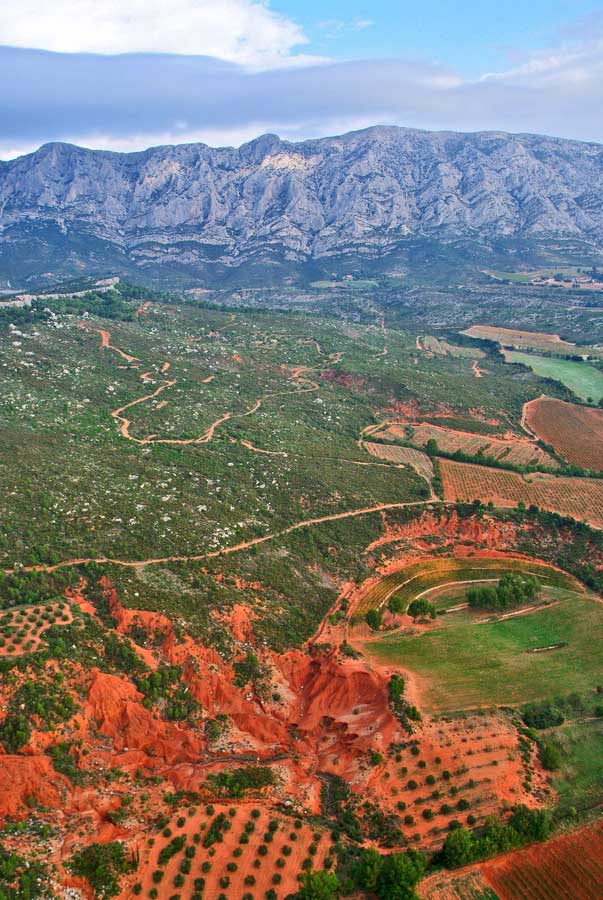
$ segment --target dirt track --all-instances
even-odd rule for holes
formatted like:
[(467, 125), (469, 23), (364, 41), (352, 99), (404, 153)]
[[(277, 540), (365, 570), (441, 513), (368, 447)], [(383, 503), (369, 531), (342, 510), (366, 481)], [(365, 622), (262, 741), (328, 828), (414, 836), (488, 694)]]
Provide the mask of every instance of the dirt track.
[[(132, 561), (104, 557), (71, 559), (52, 565), (35, 565), (23, 567), (20, 571), (41, 571), (50, 573), (59, 569), (92, 563), (103, 564), (111, 564), (131, 568), (141, 568), (148, 565), (165, 564), (171, 562), (190, 562), (201, 561), (235, 553), (289, 534), (300, 529), (327, 522), (356, 517), (386, 510), (429, 505), (433, 505), (434, 501), (428, 500), (415, 501), (380, 504), (370, 507), (366, 507), (301, 521), (281, 530), (208, 553), (189, 555), (176, 555)], [(15, 569), (5, 569), (5, 574), (12, 574)], [(438, 505), (442, 506), (449, 505), (444, 501), (439, 501)]]
[[(121, 414), (126, 410), (154, 398), (177, 383), (176, 379), (165, 379), (161, 385), (152, 392), (125, 404), (110, 413), (111, 417), (120, 423), (119, 432), (122, 437), (140, 445), (158, 444), (177, 445), (188, 445), (209, 443), (213, 439), (216, 429), (231, 418), (240, 418), (256, 413), (262, 404), (262, 399), (257, 399), (249, 409), (242, 413), (226, 412), (212, 423), (203, 434), (197, 437), (185, 439), (173, 438), (161, 438), (155, 435), (150, 435), (144, 438), (134, 437), (130, 432), (132, 421)], [(306, 366), (298, 366), (289, 371), (283, 370), (293, 382), (306, 386), (290, 391), (268, 393), (265, 397), (274, 397), (315, 391), (319, 390), (319, 384), (304, 377), (313, 370)], [(101, 338), (101, 347), (112, 350), (128, 362), (139, 362), (138, 358), (122, 350), (111, 343), (111, 333), (104, 329), (92, 329), (81, 322), (80, 327), (98, 333)], [(144, 383), (151, 378), (151, 371), (146, 371), (139, 376)], [(161, 367), (161, 374), (168, 372), (171, 364), (165, 360)], [(209, 383), (216, 377), (212, 374), (202, 382)], [(334, 354), (339, 362), (341, 354)], [(255, 449), (249, 445), (248, 449)]]
[[(416, 501), (385, 503), (303, 520), (281, 530), (208, 553), (189, 555), (176, 555), (131, 561), (105, 557), (69, 559), (52, 565), (35, 565), (23, 567), (23, 571), (42, 571), (50, 573), (59, 569), (92, 563), (116, 565), (131, 568), (140, 568), (148, 565), (165, 564), (172, 562), (188, 562), (201, 561), (241, 551), (286, 535), (300, 529), (323, 523), (361, 516), (390, 509), (395, 509), (433, 504), (433, 499)], [(120, 423), (120, 434), (127, 439), (139, 444), (161, 443), (170, 444), (197, 444), (209, 442), (218, 426), (230, 418), (250, 415), (259, 409), (262, 401), (258, 399), (248, 411), (238, 414), (227, 412), (213, 423), (201, 437), (189, 439), (161, 439), (154, 436), (143, 438), (134, 438), (129, 432), (130, 420), (120, 414), (125, 410), (154, 397), (175, 384), (176, 380), (167, 380), (152, 393), (136, 399), (113, 411), (110, 415)], [(289, 373), (289, 377), (298, 382), (302, 380), (308, 386), (297, 390), (271, 393), (268, 397), (280, 396), (318, 390), (320, 385), (304, 378), (309, 367), (297, 366)], [(81, 327), (96, 331), (101, 337), (101, 346), (115, 351), (123, 358), (130, 362), (138, 359), (111, 344), (111, 333), (101, 329), (89, 329), (82, 323)], [(248, 441), (241, 441), (242, 445), (255, 452), (268, 453), (255, 447)], [(362, 465), (375, 465), (374, 463), (351, 460), (339, 460)], [(170, 363), (163, 363), (162, 372), (167, 371)], [(15, 569), (6, 569), (7, 574), (13, 573)], [(444, 501), (435, 501), (442, 505), (446, 505)], [(145, 380), (149, 373), (140, 376)]]

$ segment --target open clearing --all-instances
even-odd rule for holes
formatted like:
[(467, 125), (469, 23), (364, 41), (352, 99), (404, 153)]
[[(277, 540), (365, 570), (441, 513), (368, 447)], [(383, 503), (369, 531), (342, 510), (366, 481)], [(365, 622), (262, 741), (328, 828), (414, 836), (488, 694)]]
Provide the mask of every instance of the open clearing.
[(487, 881), (492, 884), (500, 900), (572, 900), (600, 900), (602, 895), (603, 873), (603, 822), (567, 835), (562, 835), (549, 841), (486, 863), (483, 868)]
[(363, 595), (354, 612), (358, 615), (364, 615), (370, 608), (380, 608), (394, 595), (402, 600), (406, 606), (418, 596), (425, 596), (431, 600), (436, 592), (442, 597), (442, 590), (444, 586), (451, 589), (459, 584), (472, 581), (496, 580), (509, 572), (527, 572), (537, 575), (542, 584), (576, 590), (580, 590), (578, 583), (570, 576), (545, 564), (530, 560), (499, 557), (495, 558), (474, 556), (463, 558), (428, 558), (420, 560), (384, 577)]
[(587, 811), (600, 808), (603, 804), (603, 755), (601, 751), (603, 744), (603, 719), (587, 719), (582, 721), (567, 723), (551, 731), (552, 740), (562, 751), (562, 766), (555, 774), (553, 786), (558, 796), (558, 806), (564, 813), (572, 815), (572, 810)]
[(603, 395), (603, 374), (588, 363), (542, 356), (516, 351), (505, 351), (505, 358), (508, 363), (519, 363), (531, 369), (538, 376), (555, 380), (565, 385), (575, 394), (582, 399), (593, 398), (597, 403)]
[(603, 470), (603, 410), (578, 405), (547, 397), (541, 397), (525, 405), (525, 415), (528, 426), (535, 432), (542, 441), (554, 447), (555, 451), (571, 463), (589, 469), (599, 471)]
[(445, 500), (471, 501), (478, 499), (485, 503), (492, 501), (496, 506), (513, 507), (522, 501), (527, 506), (534, 504), (542, 509), (585, 521), (598, 528), (603, 527), (603, 482), (586, 478), (570, 477), (560, 477), (542, 474), (524, 476), (517, 473), (488, 467), (442, 459), (440, 461)]
[[(496, 705), (516, 705), (569, 692), (592, 690), (603, 678), (603, 659), (600, 648), (603, 637), (603, 605), (585, 597), (556, 589), (559, 601), (526, 614), (488, 623), (474, 621), (469, 611), (451, 613), (436, 629), (412, 634), (393, 634), (367, 646), (381, 661), (399, 665), (418, 676), (422, 698), (428, 710), (440, 712)], [(564, 643), (568, 645), (548, 653), (531, 653), (527, 651)]]

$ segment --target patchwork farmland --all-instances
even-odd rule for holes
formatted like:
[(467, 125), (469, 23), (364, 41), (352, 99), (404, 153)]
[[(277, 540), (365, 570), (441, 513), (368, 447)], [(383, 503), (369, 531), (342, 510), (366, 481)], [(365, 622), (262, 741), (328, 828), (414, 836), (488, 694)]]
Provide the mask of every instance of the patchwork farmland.
[(545, 351), (560, 355), (574, 355), (596, 353), (593, 348), (579, 346), (561, 339), (558, 335), (540, 332), (532, 332), (523, 330), (484, 325), (475, 325), (460, 333), (477, 339), (494, 341), (505, 347), (512, 347), (522, 350), (534, 350)]
[(423, 447), (431, 440), (435, 440), (440, 451), (447, 454), (453, 454), (458, 451), (469, 456), (482, 455), (498, 461), (522, 467), (529, 465), (554, 469), (559, 467), (557, 462), (533, 441), (521, 438), (506, 439), (450, 429), (426, 422), (417, 424), (399, 425), (391, 425), (384, 431), (379, 433), (379, 437), (390, 437), (406, 440), (419, 447)]
[(542, 474), (523, 476), (518, 473), (444, 459), (440, 461), (445, 500), (471, 501), (478, 498), (483, 503), (493, 502), (495, 506), (514, 507), (521, 503), (538, 506), (542, 509), (587, 522), (594, 527), (603, 528), (603, 481), (573, 477), (559, 477)]
[(433, 480), (434, 474), (433, 463), (427, 454), (415, 449), (406, 447), (393, 446), (370, 442), (363, 442), (363, 447), (373, 456), (400, 465), (407, 465), (414, 469), (421, 476), (429, 481)]
[(596, 471), (603, 471), (603, 409), (582, 406), (547, 397), (541, 397), (527, 404), (525, 408), (525, 419), (528, 426), (540, 439), (554, 448), (556, 452), (572, 464)]

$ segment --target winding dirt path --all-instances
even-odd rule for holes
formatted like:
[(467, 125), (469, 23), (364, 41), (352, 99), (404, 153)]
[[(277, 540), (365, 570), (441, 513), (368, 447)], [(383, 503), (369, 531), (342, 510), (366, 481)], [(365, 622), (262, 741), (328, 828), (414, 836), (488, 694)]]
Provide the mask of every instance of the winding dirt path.
[[(142, 568), (149, 565), (158, 565), (173, 562), (193, 562), (211, 559), (245, 550), (287, 535), (302, 529), (325, 523), (358, 517), (388, 510), (422, 506), (433, 504), (433, 499), (413, 501), (383, 503), (299, 521), (283, 529), (207, 553), (154, 557), (141, 560), (126, 560), (108, 557), (76, 558), (49, 565), (40, 564), (22, 567), (19, 571), (34, 571), (51, 573), (59, 569), (94, 563), (99, 564), (110, 564), (130, 568)], [(174, 385), (177, 381), (167, 379), (152, 392), (123, 405), (110, 414), (120, 425), (120, 433), (124, 438), (139, 444), (161, 443), (166, 444), (197, 444), (210, 442), (218, 426), (231, 418), (250, 415), (260, 408), (262, 402), (259, 398), (247, 412), (236, 414), (229, 411), (212, 423), (204, 434), (199, 437), (190, 439), (163, 439), (152, 436), (145, 438), (134, 438), (129, 431), (132, 422), (121, 414), (126, 410), (155, 397)], [(304, 377), (311, 369), (305, 366), (296, 366), (288, 375), (293, 381), (304, 383), (307, 387), (290, 391), (268, 393), (266, 397), (273, 397), (319, 390), (319, 384)], [(91, 329), (82, 322), (80, 327), (97, 332), (101, 338), (101, 347), (111, 349), (129, 363), (140, 360), (111, 344), (111, 333), (103, 329)], [(255, 452), (267, 452), (254, 447), (249, 441), (241, 441), (242, 445)], [(375, 463), (350, 460), (338, 460), (361, 465), (375, 465)], [(342, 354), (330, 354), (334, 362), (338, 362)], [(169, 369), (170, 363), (163, 363), (161, 371), (165, 373)], [(14, 574), (15, 568), (4, 569), (6, 574)], [(148, 380), (150, 372), (141, 376), (142, 380)], [(440, 505), (447, 505), (445, 501), (435, 501)], [(363, 433), (374, 427), (368, 426)], [(214, 376), (210, 376), (206, 381), (212, 380)]]
[[(143, 568), (149, 565), (166, 564), (172, 562), (191, 562), (202, 561), (232, 554), (273, 540), (287, 535), (301, 529), (324, 523), (362, 516), (387, 510), (433, 505), (435, 501), (427, 500), (399, 502), (380, 504), (309, 519), (302, 520), (281, 530), (207, 553), (188, 555), (175, 555), (131, 561), (107, 557), (69, 559), (52, 565), (41, 564), (21, 567), (18, 571), (51, 573), (59, 569), (94, 563), (99, 564), (110, 564), (130, 568)], [(437, 501), (437, 505), (444, 506), (455, 505), (449, 501)], [(5, 574), (14, 574), (15, 568), (4, 569)]]
[(93, 331), (99, 334), (101, 338), (101, 347), (109, 349), (115, 352), (128, 362), (139, 362), (138, 358), (123, 351), (110, 343), (111, 339), (111, 334), (109, 331), (102, 329), (92, 329), (81, 323), (80, 327), (88, 331)]
[[(242, 418), (253, 414), (259, 410), (263, 400), (257, 399), (249, 409), (241, 413), (227, 412), (214, 421), (200, 436), (192, 438), (161, 438), (156, 435), (149, 435), (144, 438), (137, 438), (131, 434), (132, 421), (122, 414), (128, 409), (157, 397), (164, 391), (177, 383), (177, 379), (164, 379), (162, 383), (152, 392), (128, 402), (110, 413), (111, 417), (119, 423), (119, 432), (122, 437), (139, 445), (159, 444), (172, 445), (188, 445), (209, 443), (220, 425), (233, 418)], [(306, 378), (306, 374), (313, 370), (309, 367), (300, 365), (295, 367), (289, 372), (283, 370), (293, 382), (307, 386), (288, 391), (266, 393), (265, 398), (310, 392), (319, 390), (319, 384)], [(141, 361), (136, 357), (127, 353), (111, 343), (111, 334), (108, 330), (91, 328), (81, 322), (79, 326), (90, 332), (99, 333), (101, 340), (101, 347), (112, 350), (129, 363)], [(139, 376), (143, 383), (151, 380), (152, 372), (147, 370)], [(161, 367), (161, 374), (167, 373), (170, 368), (170, 362), (164, 361)], [(211, 383), (216, 375), (209, 375), (202, 383)], [(334, 354), (340, 358), (342, 354)]]

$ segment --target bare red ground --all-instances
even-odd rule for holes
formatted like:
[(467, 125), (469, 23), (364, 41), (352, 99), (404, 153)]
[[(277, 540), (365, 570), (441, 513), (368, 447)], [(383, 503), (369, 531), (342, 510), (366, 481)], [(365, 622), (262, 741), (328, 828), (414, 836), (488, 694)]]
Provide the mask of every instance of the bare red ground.
[[(516, 750), (517, 734), (504, 716), (489, 716), (455, 722), (426, 721), (416, 729), (419, 756), (404, 747), (399, 760), (387, 752), (391, 744), (407, 744), (409, 737), (389, 710), (388, 682), (392, 671), (366, 658), (355, 659), (311, 648), (279, 654), (257, 647), (268, 675), (268, 691), (235, 685), (233, 667), (215, 651), (177, 634), (166, 615), (125, 608), (109, 581), (101, 582), (118, 632), (127, 640), (134, 628), (145, 630), (154, 640), (131, 646), (152, 669), (163, 663), (181, 666), (186, 687), (200, 705), (199, 718), (181, 722), (167, 721), (157, 706), (150, 707), (130, 678), (97, 668), (71, 670), (69, 685), (79, 706), (76, 715), (56, 732), (36, 731), (17, 755), (0, 754), (0, 818), (29, 816), (31, 798), (41, 799), (58, 831), (47, 853), (63, 884), (73, 883), (63, 864), (81, 844), (121, 839), (141, 855), (138, 870), (125, 884), (119, 900), (131, 900), (133, 883), (141, 880), (145, 897), (160, 850), (168, 841), (154, 823), (166, 810), (164, 794), (176, 790), (195, 792), (202, 800), (168, 809), (172, 836), (182, 830), (191, 845), (212, 819), (204, 804), (214, 802), (215, 812), (235, 807), (233, 827), (212, 854), (195, 843), (194, 866), (185, 891), (192, 892), (192, 877), (201, 875), (201, 860), (211, 863), (205, 895), (217, 897), (220, 878), (230, 877), (231, 897), (243, 895), (241, 876), (253, 872), (259, 897), (272, 885), (273, 874), (282, 874), (279, 898), (296, 889), (296, 877), (312, 843), (318, 844), (314, 858), (319, 864), (329, 851), (330, 840), (321, 828), (320, 840), (314, 842), (308, 825), (295, 829), (293, 817), (320, 813), (324, 774), (341, 776), (361, 803), (367, 802), (383, 812), (402, 815), (398, 804), (405, 803), (413, 821), (401, 826), (406, 837), (427, 848), (444, 840), (446, 824), (460, 813), (439, 811), (453, 787), (468, 800), (478, 820), (507, 802), (533, 799), (522, 794), (522, 765)], [(207, 774), (251, 762), (271, 766), (276, 778), (275, 786), (230, 804), (208, 788)], [(246, 862), (257, 857), (255, 838), (239, 846), (239, 835), (253, 805), (262, 811), (254, 835), (264, 834), (268, 818), (278, 818), (278, 830), (258, 870)], [(79, 786), (55, 772), (46, 751), (61, 739), (71, 742), (78, 766), (94, 775)], [(241, 603), (223, 618), (241, 655), (254, 640), (252, 613)], [(423, 522), (423, 531), (447, 529), (457, 539), (472, 527), (435, 517), (431, 524)], [(165, 868), (159, 897), (176, 892), (173, 881), (183, 856), (179, 854)], [(210, 741), (204, 722), (225, 714), (227, 727), (222, 735)], [(83, 584), (69, 594), (71, 602), (94, 615)], [(137, 799), (130, 812), (115, 825), (111, 820), (129, 794)], [(434, 808), (434, 818), (428, 821), (421, 813), (427, 805)], [(345, 585), (340, 598), (353, 596), (352, 585)], [(241, 583), (244, 589), (260, 590), (262, 585)], [(6, 707), (8, 693), (2, 691), (0, 710)], [(419, 803), (437, 789), (442, 796)], [(293, 848), (287, 857), (279, 854), (285, 844)], [(435, 775), (435, 786), (425, 782), (427, 775)], [(373, 753), (382, 753), (382, 761), (375, 764)], [(233, 862), (238, 868), (229, 873), (225, 867)], [(233, 854), (237, 846), (244, 847), (241, 856)], [(417, 780), (417, 788), (407, 786), (410, 779)], [(124, 773), (109, 779), (110, 772)], [(328, 638), (320, 631), (317, 640)]]

